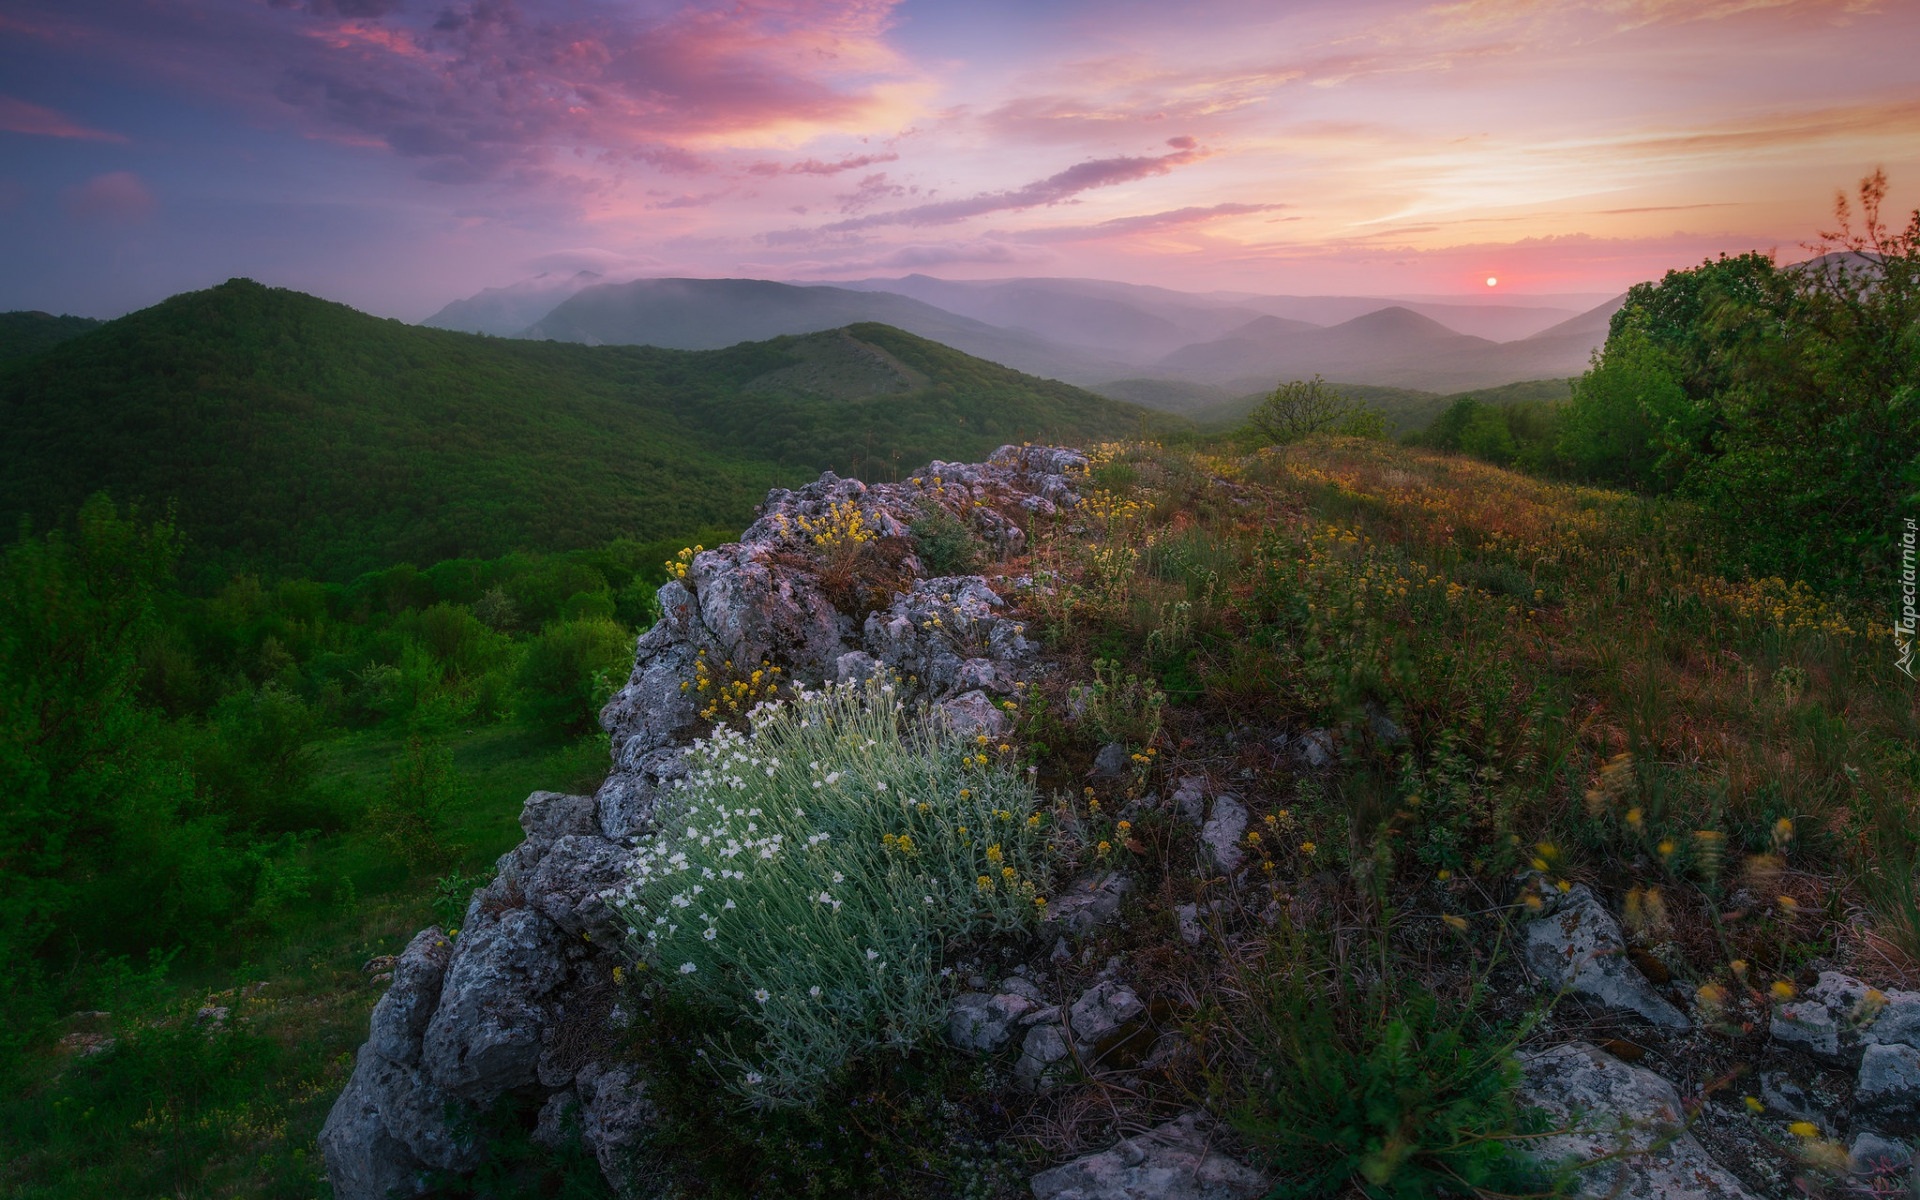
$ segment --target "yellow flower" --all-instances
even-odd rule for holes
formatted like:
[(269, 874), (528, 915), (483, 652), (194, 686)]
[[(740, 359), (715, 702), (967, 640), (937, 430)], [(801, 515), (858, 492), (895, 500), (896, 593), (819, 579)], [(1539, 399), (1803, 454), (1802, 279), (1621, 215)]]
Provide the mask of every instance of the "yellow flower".
[(1300, 843), (1299, 851), (1303, 854), (1310, 857), (1316, 854), (1317, 848), (1316, 844), (1310, 841)]
[(1111, 844), (1107, 841), (1103, 840), (1098, 843), (1097, 850), (1100, 855), (1104, 856), (1111, 851)]
[(1796, 990), (1793, 984), (1785, 980), (1777, 980), (1770, 987), (1770, 993), (1776, 1001), (1784, 1002), (1792, 999), (1796, 995)]
[(1750, 1113), (1758, 1114), (1764, 1111), (1764, 1104), (1756, 1097), (1749, 1095), (1744, 1098), (1744, 1103)]
[(1001, 872), (1002, 877), (1009, 880), (1015, 879), (1017, 874), (1014, 868), (1009, 866), (1003, 868)]
[(1819, 1136), (1819, 1129), (1809, 1121), (1795, 1121), (1788, 1126), (1789, 1132), (1804, 1139), (1812, 1139)]
[(1442, 914), (1442, 921), (1457, 932), (1465, 933), (1468, 928), (1468, 920), (1453, 914)]

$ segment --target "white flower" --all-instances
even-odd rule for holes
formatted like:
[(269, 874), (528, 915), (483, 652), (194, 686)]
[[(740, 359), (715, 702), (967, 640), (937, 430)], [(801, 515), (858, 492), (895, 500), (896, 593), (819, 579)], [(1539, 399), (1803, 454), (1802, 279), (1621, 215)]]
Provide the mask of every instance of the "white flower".
[(736, 906), (735, 902), (731, 897), (724, 902), (722, 907), (724, 911), (733, 910)]
[(928, 905), (934, 904), (934, 899), (929, 895), (923, 897), (923, 902)]
[(818, 998), (822, 995), (822, 990), (817, 984), (809, 988), (809, 997)]
[(876, 783), (876, 791), (883, 793), (889, 790), (889, 785), (884, 781), (880, 781)]
[(759, 1073), (750, 1071), (744, 1074), (742, 1081), (748, 1085), (758, 1085), (763, 1081), (763, 1077)]
[(838, 884), (844, 882), (844, 875), (836, 870), (831, 877), (833, 883)]
[(697, 970), (696, 965), (691, 962), (685, 962), (678, 969), (679, 973), (686, 975), (694, 974)]
[(867, 948), (865, 952), (866, 957), (870, 962), (878, 958), (878, 952), (871, 948)]
[(753, 994), (756, 1001), (762, 1004), (767, 1003), (770, 998), (768, 991), (764, 989), (757, 989)]
[(710, 927), (704, 931), (702, 935), (705, 940), (712, 941), (717, 938), (717, 929)]

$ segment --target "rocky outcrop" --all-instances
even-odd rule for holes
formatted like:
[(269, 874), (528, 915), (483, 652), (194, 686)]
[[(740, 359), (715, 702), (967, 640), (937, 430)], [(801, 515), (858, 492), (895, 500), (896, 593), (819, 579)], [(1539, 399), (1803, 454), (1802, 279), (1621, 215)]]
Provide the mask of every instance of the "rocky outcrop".
[(1085, 1156), (1034, 1176), (1029, 1184), (1036, 1200), (1252, 1200), (1267, 1193), (1271, 1183), (1260, 1173), (1220, 1151), (1206, 1118), (1192, 1113), (1120, 1142), (1106, 1150)]
[(611, 737), (615, 769), (598, 793), (603, 835), (623, 839), (642, 829), (663, 783), (677, 776), (678, 750), (698, 728), (698, 708), (685, 684), (702, 650), (714, 661), (779, 666), (792, 677), (816, 684), (888, 670), (910, 684), (909, 693), (942, 705), (960, 722), (992, 721), (992, 697), (1008, 694), (1030, 669), (1032, 652), (1020, 620), (1007, 614), (1005, 602), (979, 577), (929, 579), (911, 551), (899, 558), (901, 588), (888, 607), (859, 621), (833, 604), (818, 574), (805, 567), (808, 551), (799, 522), (829, 520), (836, 505), (856, 505), (867, 527), (885, 539), (904, 539), (919, 516), (937, 506), (964, 522), (988, 545), (1013, 554), (1025, 547), (1025, 524), (1076, 503), (1075, 484), (1086, 472), (1086, 459), (1071, 449), (1008, 446), (978, 465), (935, 462), (905, 482), (870, 485), (829, 474), (803, 489), (775, 489), (739, 543), (695, 554), (684, 579), (660, 589), (661, 621), (639, 640), (632, 676), (601, 713)]
[(1549, 987), (1563, 987), (1576, 996), (1606, 1009), (1633, 1014), (1658, 1028), (1673, 1031), (1687, 1030), (1692, 1023), (1674, 1005), (1659, 995), (1626, 955), (1626, 941), (1618, 921), (1584, 883), (1572, 887), (1549, 913), (1526, 928), (1526, 960)]
[[(637, 641), (633, 674), (601, 713), (612, 742), (613, 771), (593, 797), (535, 792), (522, 810), (523, 842), (498, 860), (494, 879), (471, 897), (457, 940), (435, 927), (419, 934), (393, 964), (391, 985), (371, 1016), (369, 1037), (319, 1139), (337, 1200), (373, 1200), (421, 1193), (433, 1172), (471, 1171), (485, 1152), (467, 1133), (476, 1118), (503, 1101), (540, 1113), (535, 1135), (549, 1141), (577, 1135), (617, 1192), (634, 1195), (645, 1175), (644, 1147), (653, 1115), (645, 1079), (619, 1057), (607, 1028), (622, 929), (599, 896), (626, 874), (632, 840), (648, 830), (657, 796), (684, 772), (681, 750), (701, 728), (694, 680), (697, 662), (778, 665), (784, 678), (811, 685), (885, 671), (898, 677), (907, 696), (940, 706), (958, 726), (991, 734), (1004, 729), (1001, 702), (1032, 673), (1034, 651), (1010, 606), (980, 577), (927, 578), (907, 536), (914, 520), (936, 505), (967, 524), (987, 547), (1003, 555), (1022, 552), (1031, 520), (1072, 505), (1087, 461), (1074, 450), (1005, 446), (983, 464), (935, 463), (907, 482), (870, 486), (830, 474), (802, 489), (774, 491), (740, 542), (693, 555), (685, 576), (660, 589), (661, 619)], [(800, 523), (827, 519), (836, 505), (854, 505), (891, 555), (882, 555), (893, 597), (876, 611), (856, 615), (836, 608)], [(1012, 1039), (996, 1008), (1036, 1007), (1039, 996), (993, 995), (966, 1035), (986, 1047)], [(1083, 928), (1116, 909), (1124, 880), (1094, 889), (1070, 928)]]
[(1544, 1110), (1555, 1133), (1531, 1143), (1530, 1151), (1544, 1164), (1580, 1168), (1574, 1177), (1574, 1195), (1624, 1200), (1750, 1200), (1751, 1195), (1739, 1180), (1713, 1159), (1687, 1127), (1688, 1115), (1675, 1086), (1654, 1072), (1627, 1064), (1589, 1044), (1575, 1043), (1520, 1055), (1524, 1076), (1521, 1101)]

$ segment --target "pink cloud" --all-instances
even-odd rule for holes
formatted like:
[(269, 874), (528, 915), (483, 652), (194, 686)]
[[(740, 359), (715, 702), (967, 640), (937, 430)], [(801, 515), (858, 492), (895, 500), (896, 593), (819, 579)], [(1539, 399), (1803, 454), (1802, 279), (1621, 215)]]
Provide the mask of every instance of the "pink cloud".
[(1090, 225), (1046, 227), (1005, 235), (1021, 242), (1052, 242), (1091, 241), (1200, 225), (1224, 217), (1275, 211), (1291, 207), (1283, 204), (1222, 203), (1210, 206), (1192, 206), (1175, 210), (1116, 218)]
[(825, 232), (844, 232), (890, 225), (924, 226), (953, 223), (988, 213), (1021, 210), (1060, 203), (1086, 191), (1162, 175), (1208, 156), (1206, 149), (1193, 147), (1154, 157), (1118, 157), (1085, 161), (1041, 180), (1007, 191), (983, 193), (950, 201), (941, 201), (825, 225)]
[(142, 180), (132, 172), (120, 171), (100, 175), (77, 187), (69, 189), (63, 197), (67, 214), (77, 220), (104, 223), (129, 223), (143, 220), (152, 214), (158, 204), (154, 195)]
[(122, 135), (89, 127), (63, 115), (55, 110), (10, 97), (0, 96), (0, 131), (57, 138), (125, 143), (129, 140)]
[(846, 157), (830, 162), (809, 158), (803, 161), (784, 165), (776, 162), (757, 162), (746, 168), (749, 174), (764, 176), (782, 175), (831, 176), (845, 171), (898, 161), (898, 153), (881, 153)]

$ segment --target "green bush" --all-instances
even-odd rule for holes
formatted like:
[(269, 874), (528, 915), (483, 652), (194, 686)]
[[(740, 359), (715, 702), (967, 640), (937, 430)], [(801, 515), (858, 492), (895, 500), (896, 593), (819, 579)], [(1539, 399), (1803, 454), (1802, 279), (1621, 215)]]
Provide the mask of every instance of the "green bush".
[(890, 685), (872, 683), (809, 693), (757, 708), (749, 734), (723, 727), (688, 752), (689, 777), (659, 818), (663, 833), (641, 846), (631, 882), (608, 896), (632, 927), (638, 953), (675, 993), (711, 1009), (733, 1029), (712, 1046), (723, 1084), (744, 1097), (773, 1106), (807, 1102), (851, 1059), (884, 1046), (910, 1048), (938, 1026), (945, 1010), (940, 953), (949, 940), (1026, 926), (1044, 905), (1043, 827), (1033, 787), (998, 748), (960, 740), (939, 722), (901, 712)]
[(929, 575), (937, 577), (968, 574), (974, 570), (980, 558), (982, 548), (979, 541), (963, 522), (939, 505), (928, 505), (917, 514), (911, 526), (916, 551)]
[(563, 735), (590, 730), (598, 711), (630, 667), (634, 641), (628, 631), (604, 616), (555, 623), (529, 642), (516, 679), (521, 715), (531, 723)]
[(406, 755), (395, 759), (390, 767), (388, 783), (383, 795), (368, 808), (365, 818), (366, 829), (381, 845), (413, 869), (444, 865), (456, 858), (459, 850), (446, 842), (444, 832), (455, 791), (450, 750), (415, 737), (409, 740)]
[(1514, 1150), (1511, 1135), (1525, 1123), (1513, 1095), (1520, 1072), (1512, 1052), (1524, 1030), (1494, 1027), (1480, 1011), (1486, 995), (1484, 980), (1475, 979), (1463, 1003), (1444, 1005), (1429, 987), (1399, 977), (1390, 961), (1357, 962), (1303, 933), (1282, 934), (1268, 955), (1276, 973), (1254, 984), (1265, 1002), (1254, 1041), (1263, 1058), (1250, 1077), (1260, 1081), (1237, 1115), (1236, 1126), (1267, 1153), (1279, 1181), (1271, 1196), (1301, 1198), (1361, 1194), (1379, 1200), (1410, 1200), (1438, 1195), (1539, 1194), (1539, 1170)]

